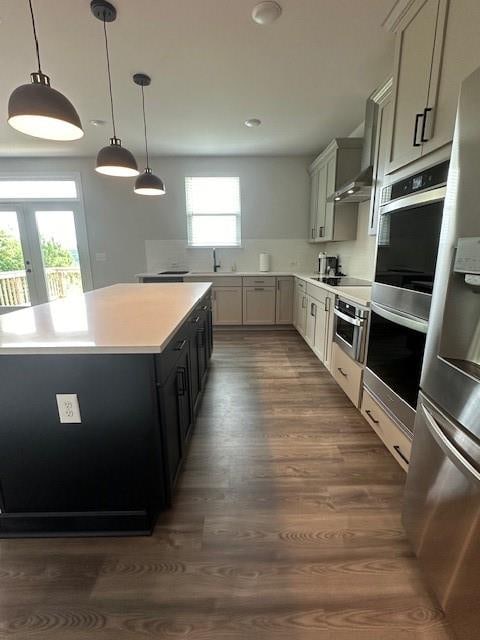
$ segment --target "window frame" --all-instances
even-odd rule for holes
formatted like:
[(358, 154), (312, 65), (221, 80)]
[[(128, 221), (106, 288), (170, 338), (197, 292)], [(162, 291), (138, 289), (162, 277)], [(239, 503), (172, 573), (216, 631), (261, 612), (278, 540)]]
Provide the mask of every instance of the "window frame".
[[(185, 207), (187, 222), (187, 249), (210, 249), (217, 248), (221, 249), (236, 248), (242, 248), (242, 230), (241, 226), (242, 218), (242, 204), (241, 181), (240, 176), (236, 175), (213, 175), (210, 173), (202, 175), (187, 175), (184, 179), (184, 187)], [(236, 179), (238, 183), (239, 201), (239, 209), (238, 213), (206, 213), (198, 214), (189, 212), (187, 208), (187, 181), (196, 178), (207, 178), (220, 179), (225, 178)], [(237, 243), (233, 244), (221, 244), (217, 243), (201, 244), (192, 244), (192, 221), (194, 217), (209, 217), (207, 216), (224, 217), (235, 217), (236, 225), (236, 235)]]

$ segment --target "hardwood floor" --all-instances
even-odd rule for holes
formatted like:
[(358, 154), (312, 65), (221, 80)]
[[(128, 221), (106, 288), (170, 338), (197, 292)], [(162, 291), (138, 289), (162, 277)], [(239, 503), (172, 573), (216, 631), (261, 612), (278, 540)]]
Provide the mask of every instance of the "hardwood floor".
[(286, 332), (218, 332), (209, 380), (186, 465), (180, 479), (174, 507), (161, 518), (152, 538), (32, 540), (0, 540), (0, 640), (137, 640), (182, 638), (188, 640), (446, 640), (451, 638), (441, 610), (429, 594), (408, 545), (399, 519), (404, 475), (375, 434), (296, 333)]

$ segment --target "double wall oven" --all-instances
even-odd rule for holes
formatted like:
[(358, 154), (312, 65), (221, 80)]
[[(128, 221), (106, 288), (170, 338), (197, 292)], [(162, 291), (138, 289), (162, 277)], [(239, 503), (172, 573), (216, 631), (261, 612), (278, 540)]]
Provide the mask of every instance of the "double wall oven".
[(420, 173), (387, 186), (383, 191), (377, 245), (377, 254), (375, 280), (373, 284), (367, 359), (364, 380), (365, 386), (408, 433), (413, 431), (415, 416), (437, 258), (449, 162), (444, 162)]

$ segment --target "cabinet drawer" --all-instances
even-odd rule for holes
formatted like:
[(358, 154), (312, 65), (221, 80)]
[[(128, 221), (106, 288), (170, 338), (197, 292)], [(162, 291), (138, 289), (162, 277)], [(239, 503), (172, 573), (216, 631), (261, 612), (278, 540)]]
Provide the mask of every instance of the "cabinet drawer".
[(211, 282), (214, 287), (232, 287), (236, 286), (241, 287), (242, 285), (242, 276), (222, 276), (211, 274), (203, 275), (185, 276), (184, 281), (187, 282)]
[(336, 381), (350, 399), (355, 406), (359, 407), (362, 378), (363, 371), (361, 366), (344, 353), (336, 343), (333, 343), (332, 350), (332, 374)]
[(308, 282), (306, 285), (306, 293), (320, 303), (324, 303), (327, 296), (329, 296), (329, 291), (319, 286), (314, 285)]
[(275, 287), (275, 276), (243, 276), (243, 286), (247, 286), (256, 287), (254, 286)]
[(384, 443), (395, 459), (404, 470), (408, 471), (408, 462), (410, 458), (411, 448), (411, 441), (403, 432), (400, 428), (387, 414), (373, 398), (365, 388), (363, 391), (361, 410), (362, 414), (366, 420)]

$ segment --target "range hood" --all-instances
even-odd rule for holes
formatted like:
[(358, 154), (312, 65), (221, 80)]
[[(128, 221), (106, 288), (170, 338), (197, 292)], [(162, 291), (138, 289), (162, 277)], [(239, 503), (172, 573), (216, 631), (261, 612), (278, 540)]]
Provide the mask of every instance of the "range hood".
[(364, 138), (361, 161), (361, 172), (345, 183), (327, 199), (331, 202), (359, 203), (370, 199), (371, 195), (373, 180), (373, 170), (375, 150), (376, 134), (377, 112), (378, 107), (376, 102), (370, 97), (367, 101), (366, 105)]

